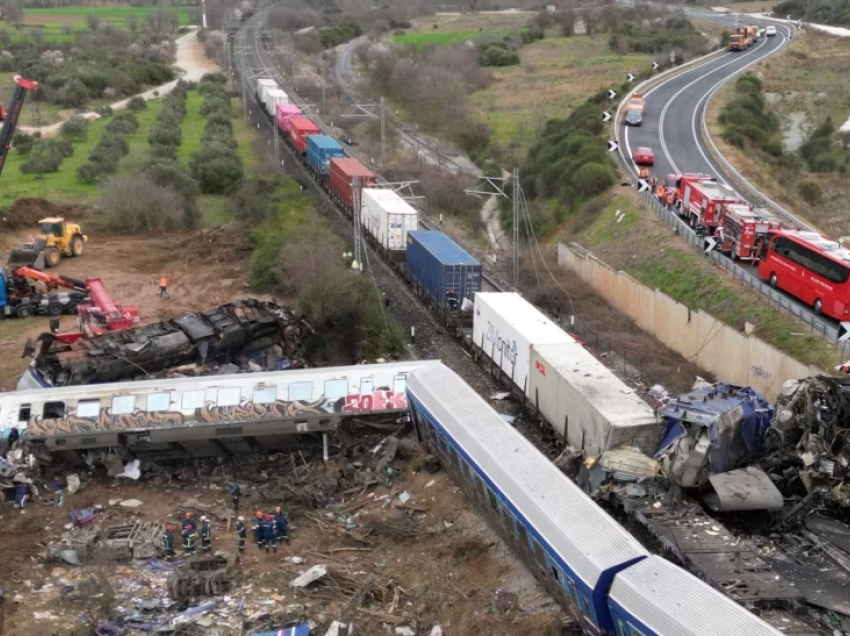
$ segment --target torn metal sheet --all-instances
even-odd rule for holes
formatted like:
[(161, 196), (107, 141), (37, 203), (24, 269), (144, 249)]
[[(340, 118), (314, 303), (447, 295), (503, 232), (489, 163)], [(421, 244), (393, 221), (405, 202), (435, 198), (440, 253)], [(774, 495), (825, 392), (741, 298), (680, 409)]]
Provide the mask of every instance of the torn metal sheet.
[(317, 565), (312, 567), (291, 581), (290, 584), (293, 587), (305, 587), (328, 575), (327, 566), (325, 565)]
[(714, 491), (706, 494), (704, 498), (709, 507), (718, 512), (729, 512), (755, 510), (781, 509), (784, 504), (784, 498), (765, 472), (756, 466), (748, 467), (710, 476), (709, 481)]
[(636, 481), (644, 479), (652, 479), (660, 474), (660, 466), (657, 461), (647, 456), (635, 447), (624, 447), (605, 451), (598, 460), (599, 465), (607, 471), (612, 474), (613, 479), (620, 481)]

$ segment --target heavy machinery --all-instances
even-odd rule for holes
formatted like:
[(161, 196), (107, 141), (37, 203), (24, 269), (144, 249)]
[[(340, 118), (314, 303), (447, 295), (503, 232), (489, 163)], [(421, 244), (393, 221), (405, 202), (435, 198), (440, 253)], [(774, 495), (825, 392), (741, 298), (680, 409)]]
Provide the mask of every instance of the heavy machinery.
[(746, 203), (723, 203), (721, 207), (719, 219), (719, 230), (715, 235), (719, 244), (718, 249), (722, 252), (730, 255), (733, 260), (743, 260), (756, 261), (760, 258), (761, 246), (768, 241), (769, 233), (782, 229), (782, 222), (767, 210), (755, 208)]
[(0, 119), (3, 123), (0, 133), (0, 176), (8, 155), (23, 105), (27, 91), (38, 89), (38, 83), (34, 81), (24, 79), (19, 76), (15, 76), (14, 79), (15, 86), (12, 99), (8, 108), (0, 107)]
[(66, 222), (63, 217), (50, 217), (39, 220), (41, 234), (33, 238), (32, 242), (24, 245), (24, 250), (32, 251), (36, 254), (44, 254), (44, 260), (47, 267), (54, 267), (58, 265), (62, 257), (76, 257), (82, 255), (84, 242), (88, 241), (79, 224)]
[[(38, 257), (28, 262), (24, 262), (24, 252), (16, 251), (10, 258), (5, 270), (0, 269), (0, 316), (7, 317), (17, 316), (23, 318), (35, 315), (44, 315), (57, 316), (64, 313), (73, 314), (77, 312), (77, 308), (88, 296), (85, 282), (65, 276), (55, 276), (41, 271), (35, 267), (39, 262)], [(37, 288), (35, 282), (39, 282), (48, 290), (54, 290), (62, 287), (72, 291), (55, 294), (48, 294)]]

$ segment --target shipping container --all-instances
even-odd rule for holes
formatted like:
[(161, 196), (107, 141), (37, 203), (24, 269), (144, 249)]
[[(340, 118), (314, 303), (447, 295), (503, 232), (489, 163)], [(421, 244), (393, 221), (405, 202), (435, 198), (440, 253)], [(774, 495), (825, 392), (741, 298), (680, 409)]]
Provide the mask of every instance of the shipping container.
[(477, 293), (474, 298), (473, 345), (494, 362), (525, 395), (528, 389), (531, 351), (532, 345), (575, 343), (574, 339), (553, 321), (516, 293)]
[(289, 130), (290, 140), (297, 153), (303, 156), (306, 152), (307, 137), (310, 135), (320, 135), (321, 131), (317, 125), (307, 118), (289, 119)]
[(307, 162), (313, 171), (319, 174), (328, 174), (329, 170), (329, 161), (333, 158), (340, 158), (344, 156), (344, 151), (340, 144), (330, 136), (317, 134), (307, 136), (307, 152), (306, 150)]
[(450, 298), (456, 301), (459, 308), (465, 298), (472, 301), (475, 294), (481, 290), (482, 278), (482, 268), (479, 262), (442, 232), (434, 231), (414, 231), (408, 233), (407, 246), (405, 257), (405, 273), (418, 289), (438, 307), (445, 308)]
[(290, 129), (289, 122), (292, 119), (299, 118), (303, 118), (304, 116), (300, 108), (294, 104), (288, 103), (290, 104), (278, 104), (275, 109), (276, 113), (276, 118), (277, 127), (283, 132), (288, 134)]
[(579, 342), (561, 344), (534, 344), (531, 348), (529, 387), (526, 398), (569, 444), (594, 456), (619, 446), (634, 446), (650, 457), (654, 454), (661, 434), (662, 427), (652, 408), (627, 386), (608, 368), (598, 360)]
[(409, 204), (396, 192), (390, 189), (372, 188), (364, 188), (361, 192), (361, 225), (378, 243), (385, 250), (389, 252), (396, 252), (402, 255), (406, 247), (408, 232), (418, 230), (418, 211)]
[(351, 158), (332, 158), (330, 162), (329, 188), (332, 194), (341, 201), (346, 208), (351, 210), (353, 206), (352, 179), (359, 176), (361, 187), (366, 188), (374, 185), (376, 181), (375, 175), (358, 160)]
[(274, 119), (276, 116), (276, 106), (279, 104), (283, 105), (289, 103), (289, 98), (286, 92), (278, 88), (271, 88), (266, 90), (264, 96), (264, 104), (266, 112)]
[(280, 88), (276, 81), (272, 79), (257, 79), (257, 91), (256, 95), (260, 103), (264, 103), (264, 96), (266, 91), (270, 89), (278, 89)]

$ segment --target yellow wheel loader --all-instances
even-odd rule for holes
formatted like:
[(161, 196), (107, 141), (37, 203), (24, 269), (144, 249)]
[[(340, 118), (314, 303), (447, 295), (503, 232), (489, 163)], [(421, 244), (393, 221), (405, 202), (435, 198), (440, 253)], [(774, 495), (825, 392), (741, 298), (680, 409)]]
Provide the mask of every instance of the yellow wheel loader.
[(36, 255), (43, 254), (46, 267), (54, 267), (58, 265), (62, 257), (76, 257), (82, 255), (84, 244), (87, 240), (87, 236), (83, 234), (80, 225), (66, 222), (64, 218), (58, 217), (43, 218), (38, 222), (42, 233), (34, 238), (31, 243), (24, 244), (24, 250), (31, 251)]

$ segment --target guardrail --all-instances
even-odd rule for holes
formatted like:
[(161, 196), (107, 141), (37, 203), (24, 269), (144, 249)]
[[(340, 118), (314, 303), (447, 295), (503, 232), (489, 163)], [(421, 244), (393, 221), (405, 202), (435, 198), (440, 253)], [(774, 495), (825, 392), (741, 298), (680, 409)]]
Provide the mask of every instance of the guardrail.
[[(789, 314), (811, 329), (812, 334), (818, 334), (834, 342), (838, 350), (844, 354), (850, 354), (850, 342), (838, 342), (838, 329), (835, 325), (815, 317), (807, 308), (794, 299), (787, 296), (782, 292), (772, 287), (756, 275), (736, 265), (732, 261), (717, 250), (712, 250), (707, 257), (715, 264), (731, 275), (733, 279), (749, 286), (771, 305)], [(697, 236), (691, 229), (686, 222), (649, 192), (638, 194), (658, 215), (664, 224), (685, 240), (689, 245), (703, 252), (706, 248), (705, 239)], [(630, 178), (633, 187), (636, 187), (636, 179)]]

